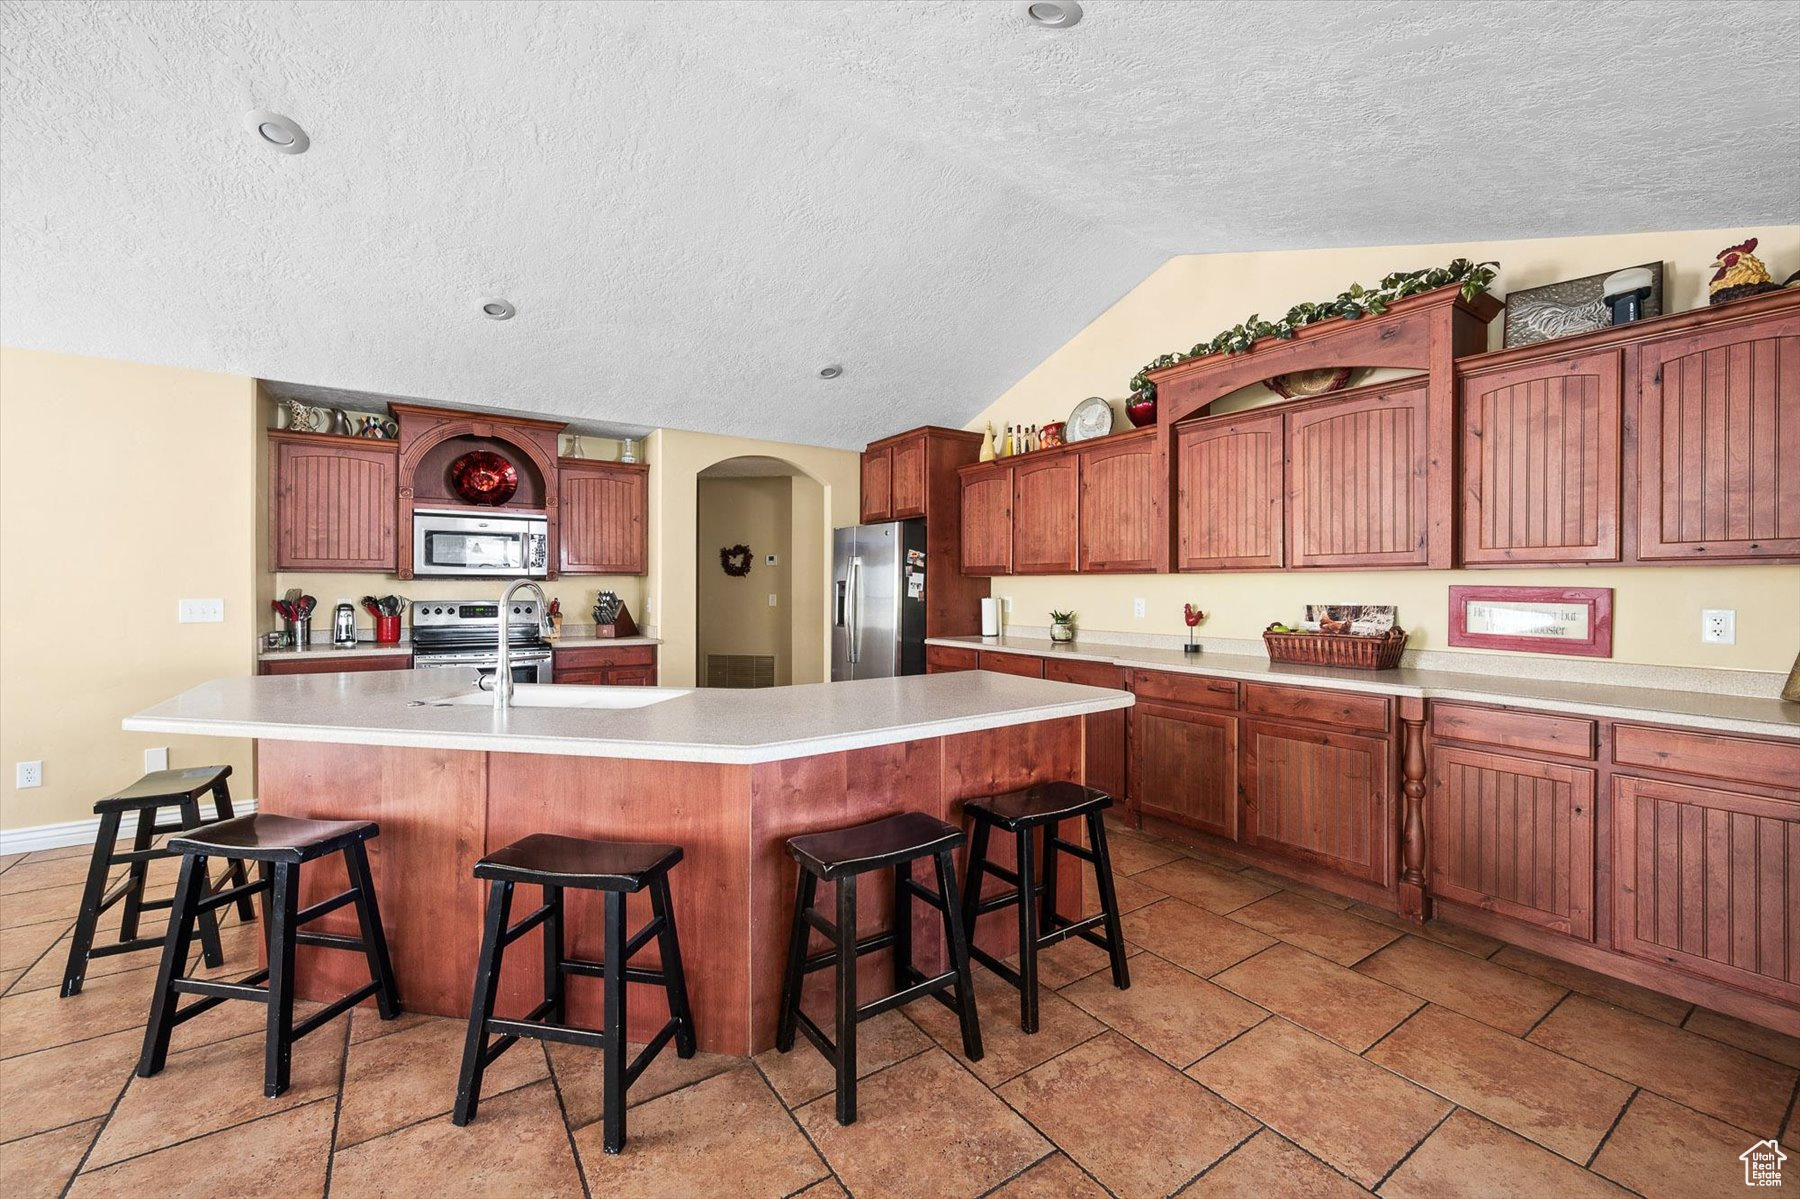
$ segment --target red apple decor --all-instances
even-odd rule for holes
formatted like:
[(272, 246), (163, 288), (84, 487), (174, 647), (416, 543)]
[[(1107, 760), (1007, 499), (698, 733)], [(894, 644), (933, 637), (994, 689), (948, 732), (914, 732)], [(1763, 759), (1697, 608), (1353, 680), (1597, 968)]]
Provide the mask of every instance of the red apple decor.
[(1134, 428), (1142, 428), (1155, 423), (1157, 416), (1157, 402), (1153, 393), (1136, 392), (1130, 397), (1125, 406), (1126, 416)]

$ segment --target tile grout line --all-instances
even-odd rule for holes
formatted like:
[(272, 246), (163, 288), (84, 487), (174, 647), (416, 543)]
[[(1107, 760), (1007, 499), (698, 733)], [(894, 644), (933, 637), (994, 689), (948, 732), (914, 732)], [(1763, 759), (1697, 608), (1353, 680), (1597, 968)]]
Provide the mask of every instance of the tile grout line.
[(1628, 1111), (1644, 1091), (1643, 1087), (1635, 1087), (1582, 1166), (1592, 1172), (1593, 1165)]
[(339, 1130), (341, 1123), (344, 1093), (347, 1080), (348, 1063), (352, 1045), (351, 1035), (357, 1011), (353, 1008), (344, 1022), (342, 1051), (334, 1101), (334, 1110), (327, 1148), (327, 1159), (323, 1195), (328, 1199), (333, 1182)]
[[(566, 1138), (582, 1189), (583, 1199), (592, 1199), (592, 1190), (580, 1152), (574, 1137), (574, 1132), (564, 1098), (556, 1065), (550, 1047), (545, 1045), (544, 1052), (548, 1077), (551, 1084), (558, 1113), (564, 1128)], [(604, 1109), (600, 1116), (604, 1120)]]
[(1001, 1189), (1057, 1155), (1061, 1150), (1054, 1142), (1050, 1142), (1051, 1150), (977, 1194), (974, 1199), (987, 1199)]
[[(330, 1101), (330, 1096), (322, 1096), (317, 1099), (274, 1111), (267, 1111), (236, 1123), (194, 1134), (160, 1146), (127, 1156), (94, 1168), (90, 1173), (97, 1173), (133, 1162), (141, 1161), (154, 1155), (257, 1123), (298, 1112)], [(94, 1146), (90, 1146), (89, 1153), (83, 1156), (84, 1166)], [(109, 1125), (113, 1113), (109, 1113), (106, 1118)], [(79, 1176), (82, 1170), (78, 1167), (75, 1177)]]
[[(1572, 989), (1568, 989), (1523, 1033), (1518, 1034), (1519, 1040), (1528, 1040), (1532, 1032), (1536, 1031), (1559, 1008), (1575, 993)], [(1538, 1042), (1528, 1042), (1534, 1044)]]
[[(845, 1184), (833, 1165), (828, 1155), (823, 1151), (804, 1124), (798, 1120), (796, 1111), (788, 1107), (764, 1069), (755, 1059), (755, 1055), (751, 1055), (747, 1060), (776, 1101), (777, 1105), (809, 1146), (827, 1173), (823, 1178), (815, 1179), (807, 1183), (793, 1194), (797, 1194), (827, 1179), (835, 1180), (848, 1196), (852, 1194), (850, 1188)], [(807, 1102), (815, 1102), (820, 1096)], [(921, 1049), (920, 1054), (928, 1051)], [(883, 1072), (879, 1070), (871, 1075)], [(884, 1070), (891, 1067), (883, 1067)], [(860, 1078), (856, 1081), (860, 1084)]]
[[(1200, 1179), (1228, 1160), (1252, 1140), (1265, 1131), (1275, 1131), (1247, 1112), (1245, 1114), (1257, 1127), (1213, 1161), (1179, 1184), (1170, 1194), (1175, 1196), (1191, 1187)], [(1220, 1096), (1221, 1100), (1240, 1112), (1244, 1110)], [(1217, 1094), (1202, 1084), (1198, 1084), (1209, 1093)]]
[(130, 1084), (129, 1076), (126, 1082), (120, 1089), (112, 1104), (100, 1119), (92, 1138), (58, 1193), (61, 1199), (66, 1199), (73, 1184), (92, 1153), (93, 1149), (104, 1132)]
[(1452, 1109), (1442, 1117), (1404, 1153), (1389, 1168), (1368, 1190), (1375, 1192), (1393, 1176), (1458, 1110), (1462, 1110), (1459, 1104), (1449, 1100)]

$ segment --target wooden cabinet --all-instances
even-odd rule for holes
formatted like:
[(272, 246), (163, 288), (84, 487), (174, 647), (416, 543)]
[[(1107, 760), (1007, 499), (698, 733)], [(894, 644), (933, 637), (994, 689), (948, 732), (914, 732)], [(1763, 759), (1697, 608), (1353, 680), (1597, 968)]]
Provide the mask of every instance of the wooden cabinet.
[(866, 449), (861, 458), (861, 502), (860, 509), (861, 523), (876, 523), (892, 519), (893, 493), (893, 446)]
[(864, 524), (926, 516), (927, 482), (928, 431), (920, 430), (884, 442), (873, 444), (863, 453), (861, 463), (861, 519)]
[(1025, 457), (1012, 467), (1013, 488), (1012, 567), (1015, 574), (1072, 574), (1078, 565), (1078, 458), (1071, 454), (1057, 454), (1039, 458)]
[(998, 463), (961, 473), (961, 563), (964, 574), (982, 576), (1012, 574), (1013, 526), (1013, 499), (1012, 466)]
[(1174, 452), (1178, 479), (1177, 521), (1178, 527), (1177, 570), (1271, 569), (1284, 565), (1283, 528), (1283, 415), (1275, 413), (1205, 421), (1177, 428)]
[(1380, 389), (1364, 389), (1353, 398), (1315, 402), (1293, 410), (1287, 418), (1287, 492), (1290, 533), (1288, 564), (1298, 567), (1358, 567), (1418, 566), (1427, 564), (1429, 433), (1426, 388), (1422, 380)]
[(1433, 751), (1427, 809), (1430, 893), (1580, 939), (1592, 940), (1594, 929), (1594, 770), (1440, 744)]
[(1079, 450), (1079, 571), (1083, 573), (1146, 573), (1154, 571), (1154, 541), (1156, 526), (1153, 482), (1155, 459), (1154, 430), (1108, 438)]
[(655, 686), (656, 682), (657, 649), (653, 646), (577, 647), (556, 647), (552, 661), (552, 681), (557, 684), (626, 685)]
[(1044, 677), (1044, 659), (1031, 655), (982, 650), (979, 654), (979, 667), (983, 670), (1035, 678)]
[(1636, 435), (1638, 559), (1655, 561), (1800, 557), (1800, 322), (1792, 312), (1777, 311), (1754, 320), (1701, 328), (1646, 342), (1638, 349)]
[(1140, 700), (1130, 713), (1130, 796), (1132, 809), (1140, 815), (1173, 821), (1232, 841), (1240, 839), (1238, 719), (1230, 714)]
[(1471, 564), (1606, 562), (1620, 559), (1620, 493), (1621, 351), (1604, 348), (1465, 376), (1461, 381), (1461, 561)]
[(258, 673), (262, 675), (279, 675), (406, 670), (413, 668), (410, 652), (384, 654), (371, 653), (355, 656), (324, 656), (312, 657), (300, 656), (263, 660), (259, 662)]
[(561, 513), (559, 561), (562, 574), (642, 575), (648, 572), (648, 467), (641, 464), (607, 463), (576, 459), (561, 459), (558, 468), (558, 488)]
[(1241, 724), (1245, 806), (1244, 839), (1250, 844), (1381, 887), (1393, 886), (1394, 822), (1392, 818), (1391, 744), (1387, 739), (1246, 718)]
[(925, 648), (926, 674), (979, 670), (979, 654), (978, 650), (928, 644)]
[[(1119, 709), (1084, 716), (1086, 751), (1086, 784), (1111, 794), (1122, 809), (1126, 801), (1127, 709)], [(1124, 670), (1109, 663), (1052, 658), (1045, 658), (1042, 673), (1045, 679), (1096, 687), (1123, 690), (1125, 685)]]
[(397, 450), (396, 443), (273, 431), (269, 434), (271, 495), (269, 509), (272, 568), (278, 570), (393, 573), (399, 565), (396, 526)]

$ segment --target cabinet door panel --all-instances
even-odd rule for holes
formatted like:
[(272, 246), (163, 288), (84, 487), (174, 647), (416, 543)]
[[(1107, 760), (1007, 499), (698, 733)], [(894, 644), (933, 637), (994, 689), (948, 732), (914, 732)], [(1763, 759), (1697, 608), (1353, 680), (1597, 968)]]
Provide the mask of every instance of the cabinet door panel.
[(1800, 804), (1615, 774), (1612, 805), (1615, 947), (1624, 953), (1681, 968), (1791, 1003), (1800, 1003)]
[(1233, 716), (1178, 707), (1140, 703), (1130, 711), (1130, 763), (1129, 786), (1132, 806), (1138, 813), (1177, 822), (1234, 841), (1240, 837), (1240, 806), (1238, 793), (1237, 748), (1238, 721)]
[(1011, 467), (999, 466), (965, 474), (961, 480), (961, 548), (963, 573), (975, 575), (1003, 575), (1012, 573), (1013, 517)]
[(1031, 655), (997, 652), (981, 651), (979, 657), (980, 669), (1025, 677), (1042, 678), (1044, 673), (1044, 660)]
[(272, 438), (273, 460), (271, 519), (275, 569), (394, 572), (397, 568), (397, 466), (395, 449)]
[(1071, 454), (1061, 454), (1034, 462), (1028, 461), (1013, 467), (1013, 572), (1017, 574), (1051, 574), (1074, 573), (1077, 563), (1078, 458)]
[(1644, 343), (1640, 351), (1637, 453), (1639, 558), (1654, 560), (1744, 558), (1800, 556), (1800, 324), (1792, 314), (1778, 313), (1757, 321)]
[(1608, 350), (1559, 358), (1462, 380), (1462, 560), (1468, 563), (1614, 561), (1619, 559), (1620, 421), (1620, 352)]
[(925, 650), (926, 656), (926, 673), (931, 674), (974, 670), (979, 668), (979, 654), (977, 650), (932, 645), (928, 645)]
[(1134, 438), (1121, 446), (1098, 446), (1080, 453), (1079, 570), (1083, 572), (1145, 573), (1154, 571), (1154, 543), (1155, 508), (1153, 493), (1155, 442), (1148, 438)]
[(1438, 745), (1433, 752), (1428, 818), (1431, 893), (1588, 941), (1593, 935), (1593, 770)]
[(1310, 405), (1288, 417), (1288, 512), (1291, 534), (1289, 561), (1294, 566), (1367, 566), (1424, 565), (1427, 561), (1429, 444), (1425, 388), (1419, 383), (1348, 400)]
[(860, 514), (862, 523), (874, 523), (892, 519), (893, 495), (893, 447), (883, 448), (865, 451), (861, 458), (861, 495)]
[(648, 573), (647, 510), (647, 469), (639, 466), (596, 464), (581, 466), (564, 466), (559, 472), (559, 559), (562, 574), (607, 574), (628, 575)]
[(1179, 540), (1177, 565), (1180, 570), (1280, 567), (1283, 563), (1283, 422), (1280, 414), (1217, 422), (1203, 422), (1177, 429), (1176, 453), (1179, 488), (1177, 514)]
[[(1084, 716), (1086, 743), (1086, 785), (1105, 791), (1121, 805), (1125, 803), (1127, 742), (1126, 708)], [(1043, 677), (1050, 680), (1121, 690), (1125, 687), (1124, 670), (1108, 663), (1049, 658), (1043, 660)]]
[(1391, 815), (1389, 742), (1375, 738), (1254, 721), (1243, 722), (1246, 804), (1246, 839), (1255, 845), (1383, 886), (1392, 886), (1392, 849), (1396, 836)]
[(926, 504), (926, 439), (921, 434), (891, 446), (891, 518), (896, 520), (924, 516)]

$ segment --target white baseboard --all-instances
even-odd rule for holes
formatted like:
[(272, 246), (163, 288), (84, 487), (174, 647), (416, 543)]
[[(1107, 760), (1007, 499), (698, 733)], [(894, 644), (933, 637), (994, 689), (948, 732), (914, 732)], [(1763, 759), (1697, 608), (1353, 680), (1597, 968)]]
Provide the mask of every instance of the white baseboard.
[[(0, 831), (0, 856), (73, 846), (93, 844), (98, 835), (100, 816), (94, 816), (81, 820)], [(233, 812), (238, 815), (247, 815), (257, 810), (256, 800), (233, 797)], [(121, 821), (121, 837), (136, 832), (136, 813), (127, 813)]]

